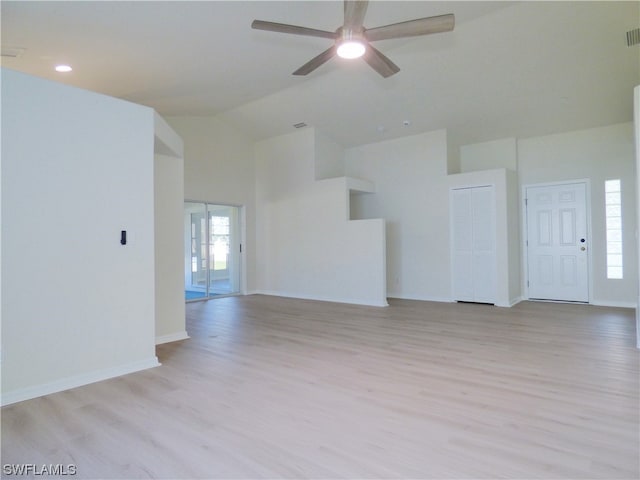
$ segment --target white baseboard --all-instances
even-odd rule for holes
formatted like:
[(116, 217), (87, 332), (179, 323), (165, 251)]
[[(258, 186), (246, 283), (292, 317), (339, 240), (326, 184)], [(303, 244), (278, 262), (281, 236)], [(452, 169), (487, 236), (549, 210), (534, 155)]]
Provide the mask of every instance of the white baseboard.
[(509, 307), (512, 307), (519, 303), (520, 303), (525, 300), (522, 296), (520, 296), (509, 300)]
[(634, 309), (638, 306), (633, 302), (620, 302), (616, 301), (598, 300), (594, 300), (589, 303), (595, 306), (600, 306), (618, 308), (630, 308)]
[(562, 301), (551, 300), (537, 299), (522, 299), (524, 300), (536, 302), (556, 303), (575, 304), (580, 304), (596, 306), (616, 308), (624, 308), (635, 309), (637, 308), (637, 304), (633, 302), (619, 301), (597, 300), (591, 300), (587, 303), (578, 302)]
[(505, 303), (497, 302), (496, 301), (495, 306), (503, 308), (510, 308), (524, 300), (522, 297), (515, 297), (517, 298), (510, 299)]
[(186, 331), (175, 332), (175, 333), (158, 336), (155, 339), (155, 344), (157, 345), (188, 339), (190, 338)]
[(396, 293), (388, 293), (388, 298), (408, 300), (426, 301), (430, 302), (451, 303), (455, 303), (451, 298), (437, 297), (428, 296), (420, 295), (408, 295)]
[(367, 302), (360, 299), (340, 298), (329, 297), (310, 295), (303, 295), (295, 293), (270, 291), (264, 290), (258, 290), (253, 293), (258, 294), (281, 297), (308, 300), (322, 301), (329, 302), (350, 304), (370, 306), (380, 307), (384, 307), (388, 306), (386, 299), (376, 302), (375, 301)]
[(116, 367), (99, 370), (65, 378), (44, 384), (29, 387), (9, 392), (3, 392), (0, 398), (0, 405), (3, 406), (74, 388), (143, 370), (161, 365), (155, 355), (148, 359)]
[[(451, 303), (456, 303), (456, 301), (449, 298), (438, 297), (422, 296), (418, 296), (398, 294), (390, 293), (387, 297), (392, 298), (411, 300), (426, 301), (432, 302)], [(497, 303), (496, 302), (495, 306), (503, 308), (509, 308), (525, 300), (521, 297), (517, 297), (513, 299), (510, 299), (507, 304)]]

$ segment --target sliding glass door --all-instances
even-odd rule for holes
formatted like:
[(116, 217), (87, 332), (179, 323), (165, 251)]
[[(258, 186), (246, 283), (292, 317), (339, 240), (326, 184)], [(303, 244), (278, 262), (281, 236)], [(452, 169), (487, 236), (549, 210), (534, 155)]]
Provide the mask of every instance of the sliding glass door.
[(185, 230), (185, 297), (187, 301), (210, 298), (215, 296), (236, 294), (240, 292), (240, 248), (239, 207), (192, 202), (185, 202), (184, 218)]

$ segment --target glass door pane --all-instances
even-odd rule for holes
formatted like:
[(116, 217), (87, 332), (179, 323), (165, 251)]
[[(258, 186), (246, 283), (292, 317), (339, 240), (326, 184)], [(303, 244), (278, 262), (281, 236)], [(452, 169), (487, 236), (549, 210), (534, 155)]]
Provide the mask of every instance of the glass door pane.
[(207, 290), (208, 280), (207, 255), (207, 239), (206, 206), (202, 203), (185, 202), (185, 298), (188, 300), (206, 298), (208, 294)]
[(218, 205), (209, 205), (209, 226), (210, 278), (209, 289), (210, 295), (219, 295), (230, 294), (239, 292), (239, 249), (238, 226), (238, 207)]
[(240, 292), (240, 211), (239, 207), (190, 202), (185, 202), (185, 300), (193, 300), (204, 299), (220, 295), (228, 295)]

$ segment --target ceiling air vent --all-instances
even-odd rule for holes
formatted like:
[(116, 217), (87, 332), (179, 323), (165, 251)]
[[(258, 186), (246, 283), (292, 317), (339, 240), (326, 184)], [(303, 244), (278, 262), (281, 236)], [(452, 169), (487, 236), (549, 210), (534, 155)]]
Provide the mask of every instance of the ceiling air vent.
[(307, 126), (307, 124), (303, 122), (301, 122), (293, 125), (293, 127), (297, 129), (302, 128)]
[(636, 29), (626, 32), (627, 44), (629, 46), (637, 45), (640, 44), (640, 28), (636, 28)]
[(21, 56), (25, 51), (26, 50), (25, 48), (15, 47), (2, 46), (1, 49), (1, 57), (17, 58)]

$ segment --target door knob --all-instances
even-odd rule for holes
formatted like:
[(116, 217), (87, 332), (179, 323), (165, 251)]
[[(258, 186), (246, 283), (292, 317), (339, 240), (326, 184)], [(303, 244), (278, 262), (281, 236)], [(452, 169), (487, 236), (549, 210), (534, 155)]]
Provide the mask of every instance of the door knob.
[(583, 251), (587, 250), (586, 249), (586, 247), (582, 246), (580, 250)]

